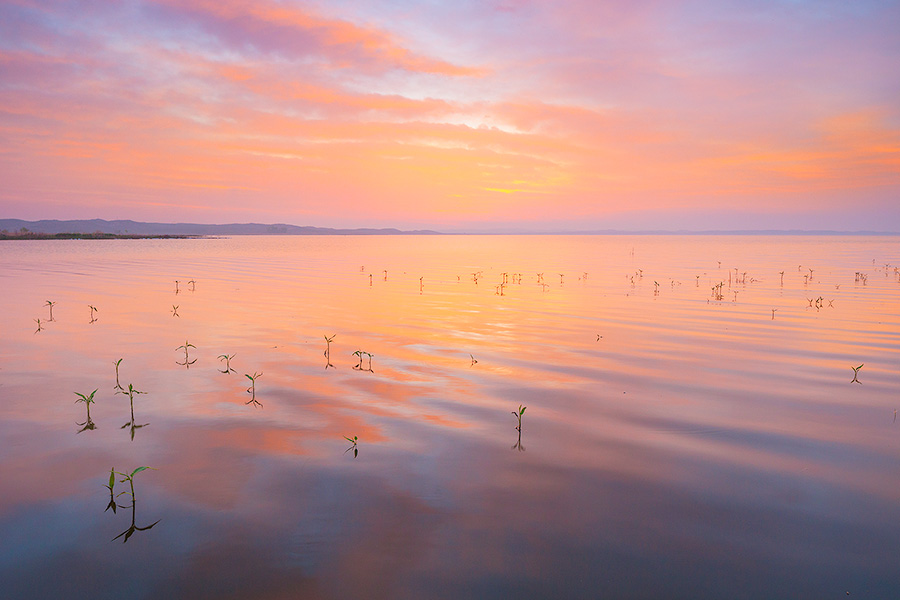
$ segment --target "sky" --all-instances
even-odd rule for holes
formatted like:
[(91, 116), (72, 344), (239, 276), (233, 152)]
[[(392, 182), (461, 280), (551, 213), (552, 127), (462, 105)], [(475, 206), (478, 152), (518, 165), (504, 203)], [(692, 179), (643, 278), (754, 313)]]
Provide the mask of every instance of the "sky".
[(483, 232), (679, 229), (820, 229), (900, 231), (900, 2), (863, 0), (633, 1), (571, 0), (337, 1), (237, 0), (0, 0), (0, 217), (27, 219), (130, 219), (155, 222), (280, 223), (326, 227), (388, 227)]

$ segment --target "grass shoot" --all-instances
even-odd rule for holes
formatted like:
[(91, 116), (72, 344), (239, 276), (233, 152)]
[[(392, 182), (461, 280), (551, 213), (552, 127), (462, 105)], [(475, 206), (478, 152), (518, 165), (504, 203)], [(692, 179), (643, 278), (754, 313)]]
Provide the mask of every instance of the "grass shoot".
[(116, 381), (116, 385), (113, 389), (124, 390), (120, 383), (119, 378), (119, 368), (120, 364), (123, 360), (123, 358), (119, 358), (115, 363)]
[(97, 321), (97, 320), (94, 314), (98, 312), (98, 310), (95, 306), (91, 305), (89, 305), (90, 313), (90, 323), (93, 323)]
[(190, 365), (196, 363), (197, 359), (189, 360), (189, 356), (188, 351), (189, 348), (197, 348), (191, 344), (186, 341), (184, 345), (180, 346), (175, 349), (176, 351), (184, 348), (185, 356), (184, 362), (180, 362), (176, 361), (176, 364), (182, 365), (189, 369)]
[(518, 423), (516, 429), (521, 432), (522, 428), (522, 417), (527, 407), (523, 406), (524, 405), (519, 405), (518, 411), (512, 411), (512, 414), (517, 417)]
[[(356, 370), (358, 370), (370, 372), (374, 372), (372, 366), (372, 362), (373, 354), (359, 350), (358, 350), (351, 354), (358, 357), (358, 364), (353, 367)], [(368, 359), (368, 364), (365, 368), (363, 365), (363, 358), (364, 354)]]
[(354, 436), (351, 438), (347, 436), (343, 437), (352, 444), (345, 450), (345, 454), (351, 450), (353, 450), (354, 459), (358, 457), (358, 437)]
[(326, 358), (326, 363), (325, 370), (330, 367), (334, 368), (334, 365), (330, 361), (330, 344), (333, 340), (336, 334), (334, 334), (330, 337), (323, 335), (326, 342), (326, 349), (324, 355)]
[(129, 384), (127, 391), (121, 391), (120, 393), (126, 394), (129, 396), (131, 420), (123, 425), (120, 429), (130, 428), (130, 435), (132, 442), (134, 439), (135, 430), (146, 426), (150, 424), (136, 425), (134, 413), (133, 397), (137, 394), (142, 394), (147, 393), (139, 391), (131, 384)]
[(857, 367), (851, 367), (854, 373), (853, 380), (852, 378), (851, 383), (854, 382), (860, 384), (862, 383), (858, 380), (858, 376), (859, 370), (865, 365), (863, 364), (862, 364)]
[(103, 486), (108, 489), (110, 493), (110, 501), (107, 507), (104, 511), (105, 512), (111, 508), (115, 514), (117, 509), (117, 505), (114, 494), (115, 476), (116, 474), (113, 467), (111, 469), (108, 483)]
[(53, 306), (57, 303), (52, 301), (47, 300), (45, 305), (49, 307), (49, 317), (48, 321), (52, 322), (54, 320), (53, 317), (53, 311), (52, 313)]
[(92, 430), (96, 429), (96, 425), (93, 422), (90, 415), (90, 404), (95, 402), (94, 396), (98, 389), (96, 389), (87, 395), (80, 393), (74, 392), (79, 398), (74, 402), (84, 402), (86, 406), (86, 421), (81, 423), (76, 424), (83, 427), (78, 433), (87, 430)]
[(251, 382), (251, 387), (247, 389), (247, 393), (251, 394), (251, 399), (244, 404), (251, 404), (258, 406), (263, 406), (255, 397), (255, 380), (262, 376), (262, 373), (254, 372), (254, 375), (244, 374)]
[[(138, 473), (149, 469), (156, 470), (151, 467), (146, 466), (142, 466), (137, 468), (129, 474), (113, 471), (113, 473), (122, 476), (120, 483), (128, 482), (130, 486), (130, 491), (121, 492), (117, 495), (127, 495), (131, 496), (131, 504), (132, 512), (131, 525), (124, 531), (115, 537), (112, 541), (124, 536), (123, 544), (137, 531), (143, 531), (148, 530), (160, 522), (160, 519), (148, 526), (140, 527), (136, 527), (136, 498), (134, 486), (134, 476)], [(111, 473), (111, 481), (114, 479)], [(125, 509), (126, 506), (119, 506)]]
[(218, 356), (218, 360), (225, 360), (225, 369), (219, 372), (226, 373), (237, 372), (232, 368), (230, 366), (230, 360), (234, 358), (234, 354), (231, 355), (223, 354)]

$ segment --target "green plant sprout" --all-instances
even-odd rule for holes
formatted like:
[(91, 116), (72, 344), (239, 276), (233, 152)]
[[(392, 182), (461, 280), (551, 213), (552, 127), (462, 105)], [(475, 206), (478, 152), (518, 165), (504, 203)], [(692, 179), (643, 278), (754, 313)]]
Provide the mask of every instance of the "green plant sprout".
[(123, 358), (119, 358), (114, 364), (115, 364), (116, 380), (116, 385), (113, 389), (124, 390), (119, 381), (119, 366), (120, 364), (123, 360)]
[(177, 311), (178, 311), (179, 305), (172, 305), (172, 316), (175, 317), (180, 317), (180, 316)]
[(352, 444), (345, 450), (345, 454), (351, 450), (353, 450), (354, 458), (357, 458), (358, 454), (358, 447), (357, 445), (358, 441), (358, 437), (354, 436), (351, 438), (347, 436), (343, 437)]
[[(161, 519), (147, 526), (141, 527), (136, 527), (136, 498), (134, 486), (134, 476), (139, 472), (150, 469), (155, 470), (151, 467), (146, 466), (142, 466), (137, 468), (129, 474), (114, 471), (114, 473), (123, 477), (120, 481), (120, 483), (128, 482), (130, 486), (130, 491), (120, 492), (119, 496), (125, 494), (131, 496), (131, 503), (132, 513), (131, 526), (111, 540), (112, 541), (124, 536), (123, 544), (137, 531), (145, 531), (150, 529), (160, 522)], [(119, 506), (125, 508), (125, 506)]]
[(109, 490), (110, 494), (110, 501), (108, 505), (104, 511), (105, 512), (111, 508), (115, 514), (117, 508), (117, 504), (115, 498), (114, 492), (115, 478), (115, 474), (114, 468), (111, 468), (108, 484), (102, 486)]
[(179, 284), (179, 280), (175, 280), (175, 293), (176, 295), (180, 293)]
[(90, 404), (95, 402), (94, 397), (95, 393), (99, 390), (95, 389), (94, 391), (87, 395), (77, 392), (73, 392), (79, 397), (75, 402), (85, 402), (87, 412), (86, 417), (86, 422), (76, 424), (84, 427), (77, 432), (80, 433), (86, 430), (92, 430), (96, 429), (96, 425), (93, 422), (90, 415)]
[(190, 291), (193, 292), (195, 291), (195, 282), (193, 279), (188, 282), (188, 284), (191, 286)]
[(772, 311), (772, 315), (771, 320), (774, 320), (775, 318), (775, 313), (777, 310), (777, 308), (773, 308)]
[(98, 310), (95, 306), (91, 305), (89, 305), (91, 318), (90, 323), (92, 323), (96, 322), (95, 313), (99, 311)]
[(522, 426), (522, 417), (527, 407), (520, 405), (518, 411), (512, 411), (512, 414), (517, 417), (518, 421), (518, 425), (517, 425), (516, 429), (521, 432)]
[(336, 335), (337, 334), (333, 334), (330, 338), (328, 336), (324, 336), (326, 343), (326, 349), (324, 355), (326, 358), (326, 363), (325, 370), (330, 367), (334, 368), (334, 366), (330, 361), (330, 344), (333, 340)]
[(45, 305), (50, 307), (49, 308), (49, 317), (48, 321), (52, 322), (54, 320), (52, 311), (53, 307), (56, 303), (51, 301), (47, 300)]
[(234, 358), (234, 354), (231, 355), (223, 354), (218, 356), (218, 360), (225, 360), (225, 369), (219, 371), (223, 373), (227, 373), (236, 372), (233, 368), (230, 367), (230, 360)]
[(854, 373), (853, 380), (852, 378), (851, 383), (854, 382), (861, 384), (857, 377), (858, 377), (858, 373), (860, 369), (865, 365), (863, 364), (862, 364), (857, 367), (851, 367)]
[(180, 362), (176, 361), (176, 363), (189, 369), (190, 365), (196, 363), (197, 359), (189, 360), (188, 349), (191, 348), (197, 348), (186, 340), (185, 344), (176, 348), (176, 351), (184, 348), (185, 356), (184, 362)]
[(244, 404), (253, 404), (261, 407), (262, 405), (259, 401), (255, 399), (255, 383), (256, 379), (262, 376), (262, 373), (255, 372), (254, 375), (244, 374), (251, 382), (251, 387), (247, 389), (247, 393), (251, 393), (251, 399)]
[(42, 331), (42, 323), (39, 317), (33, 320), (37, 323), (37, 328), (34, 333), (36, 333)]
[[(373, 354), (359, 350), (358, 350), (351, 354), (358, 357), (358, 364), (353, 367), (356, 370), (366, 371), (369, 372), (374, 372), (372, 366), (372, 362)], [(368, 358), (368, 366), (363, 368), (363, 355), (366, 355)]]
[(134, 395), (147, 393), (146, 392), (142, 392), (135, 389), (132, 384), (129, 384), (128, 389), (129, 390), (118, 392), (124, 394), (128, 394), (130, 403), (131, 421), (123, 425), (120, 429), (130, 428), (130, 436), (132, 441), (134, 440), (135, 430), (150, 425), (147, 423), (140, 425), (136, 425), (134, 413), (133, 400)]

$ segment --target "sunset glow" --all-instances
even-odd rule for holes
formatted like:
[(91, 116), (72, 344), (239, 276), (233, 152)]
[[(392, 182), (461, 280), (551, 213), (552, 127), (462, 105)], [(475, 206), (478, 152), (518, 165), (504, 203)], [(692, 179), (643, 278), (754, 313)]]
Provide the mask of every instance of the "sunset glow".
[(888, 1), (719, 3), (498, 0), (487, 2), (335, 2), (126, 0), (114, 3), (5, 0), (0, 11), (0, 217), (28, 219), (127, 219), (168, 222), (257, 222), (338, 227), (428, 228), (443, 231), (569, 231), (611, 229), (773, 229), (900, 230), (900, 4)]

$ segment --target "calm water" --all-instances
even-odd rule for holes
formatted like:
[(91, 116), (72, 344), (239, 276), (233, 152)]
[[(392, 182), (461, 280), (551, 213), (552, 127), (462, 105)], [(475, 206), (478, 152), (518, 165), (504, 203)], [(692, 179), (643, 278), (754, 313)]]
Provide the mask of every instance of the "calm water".
[[(7, 598), (780, 598), (900, 598), (900, 392), (900, 239), (860, 237), (254, 237), (230, 239), (0, 242), (0, 596)], [(155, 467), (134, 475), (135, 500), (119, 495), (117, 512), (109, 511), (109, 468), (129, 473), (143, 465)], [(90, 430), (76, 395), (97, 389)], [(145, 392), (132, 398), (116, 392), (116, 362), (120, 384)], [(520, 436), (512, 411), (526, 405)], [(255, 372), (255, 406), (246, 391)], [(333, 337), (328, 365), (325, 336)], [(117, 481), (115, 494), (131, 490)]]

